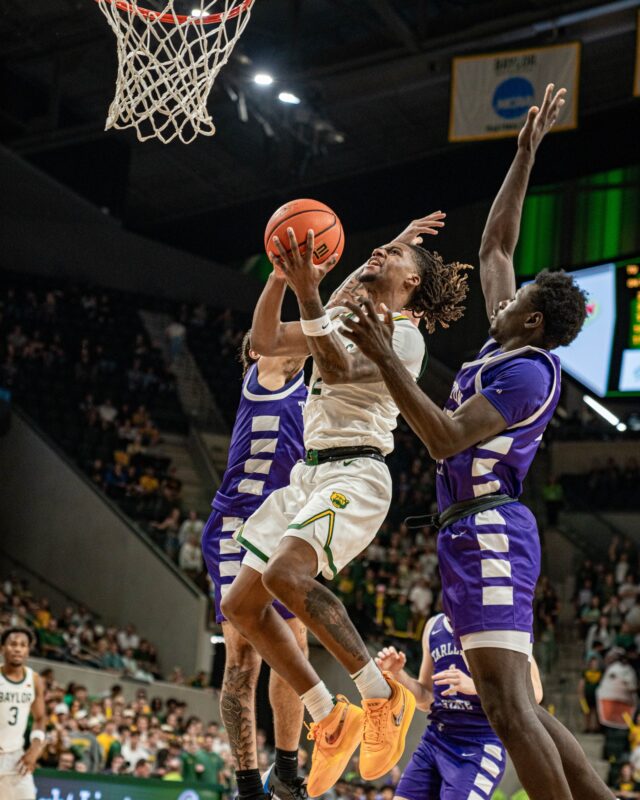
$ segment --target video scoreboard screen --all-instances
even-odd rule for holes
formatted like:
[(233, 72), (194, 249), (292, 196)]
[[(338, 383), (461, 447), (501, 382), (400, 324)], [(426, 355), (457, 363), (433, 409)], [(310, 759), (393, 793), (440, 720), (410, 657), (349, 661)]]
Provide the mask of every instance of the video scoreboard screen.
[(588, 295), (587, 318), (583, 330), (573, 343), (556, 351), (566, 372), (595, 394), (601, 397), (640, 395), (640, 257), (570, 271), (580, 286)]

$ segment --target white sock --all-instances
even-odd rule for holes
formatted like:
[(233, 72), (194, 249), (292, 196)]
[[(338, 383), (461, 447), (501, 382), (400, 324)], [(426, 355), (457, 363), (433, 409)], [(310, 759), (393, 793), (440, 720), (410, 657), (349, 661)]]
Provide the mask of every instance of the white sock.
[(355, 682), (357, 688), (363, 699), (388, 699), (391, 695), (391, 688), (372, 658), (360, 671), (350, 676)]
[(333, 711), (334, 705), (333, 697), (328, 690), (325, 684), (321, 681), (306, 692), (301, 695), (301, 699), (312, 718), (313, 722), (318, 722), (325, 718)]

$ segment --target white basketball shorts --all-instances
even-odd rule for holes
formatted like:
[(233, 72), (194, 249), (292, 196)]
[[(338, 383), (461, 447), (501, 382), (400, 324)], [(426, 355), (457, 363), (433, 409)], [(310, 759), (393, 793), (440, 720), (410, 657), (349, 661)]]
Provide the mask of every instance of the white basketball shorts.
[(330, 580), (367, 547), (376, 535), (387, 514), (391, 499), (392, 486), (389, 471), (385, 463), (371, 458), (359, 457), (309, 466), (302, 461), (295, 465), (291, 473), (289, 485), (273, 492), (261, 506), (233, 536), (248, 551), (243, 563), (261, 573), (285, 536), (301, 538), (314, 548), (318, 559), (317, 572)]
[(24, 776), (18, 775), (17, 766), (19, 759), (23, 756), (21, 751), (3, 754), (0, 754), (0, 800), (35, 800), (36, 796), (36, 789), (33, 777), (31, 774)]

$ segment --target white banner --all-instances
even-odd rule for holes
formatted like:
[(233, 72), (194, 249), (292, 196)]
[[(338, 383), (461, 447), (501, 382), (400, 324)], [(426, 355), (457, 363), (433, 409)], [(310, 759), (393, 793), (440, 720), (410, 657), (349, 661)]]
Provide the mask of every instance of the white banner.
[(637, 15), (637, 24), (636, 47), (635, 73), (634, 78), (634, 96), (640, 96), (640, 9)]
[(580, 43), (571, 43), (530, 49), (461, 57), (453, 59), (449, 135), (449, 141), (466, 141), (516, 136), (525, 120), (529, 107), (542, 101), (547, 84), (554, 83), (556, 88), (565, 87), (567, 91), (566, 103), (553, 130), (558, 131), (577, 127), (580, 56)]

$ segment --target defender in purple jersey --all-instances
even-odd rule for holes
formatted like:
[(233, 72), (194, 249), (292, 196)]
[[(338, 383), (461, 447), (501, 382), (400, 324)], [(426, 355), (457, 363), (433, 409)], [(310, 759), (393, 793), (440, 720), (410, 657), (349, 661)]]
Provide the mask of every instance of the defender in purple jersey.
[[(380, 668), (388, 671), (416, 696), (417, 708), (428, 713), (428, 725), (396, 788), (395, 797), (404, 800), (487, 800), (498, 786), (506, 767), (506, 753), (484, 712), (468, 669), (454, 636), (452, 627), (444, 614), (438, 614), (427, 622), (422, 638), (423, 656), (418, 678), (414, 679), (404, 671), (406, 656), (391, 646), (379, 652), (376, 662)], [(543, 692), (537, 665), (531, 661), (531, 676), (537, 702), (541, 702)]]
[[(241, 357), (245, 370), (240, 401), (229, 448), (228, 463), (222, 482), (212, 502), (212, 512), (203, 532), (202, 550), (215, 590), (216, 619), (222, 626), (226, 652), (225, 669), (220, 699), (221, 717), (228, 733), (236, 770), (240, 798), (264, 796), (263, 783), (258, 767), (256, 747), (255, 694), (262, 660), (253, 647), (225, 618), (220, 609), (221, 602), (240, 570), (246, 551), (232, 536), (274, 490), (288, 484), (292, 467), (304, 456), (303, 435), (303, 412), (307, 394), (303, 370), (304, 358), (263, 358), (250, 349), (248, 333), (243, 342)], [(303, 706), (298, 696), (276, 672), (271, 671), (269, 692), (274, 718), (276, 761), (269, 773), (269, 789), (273, 788), (280, 800), (299, 800), (307, 795), (297, 774), (297, 749), (303, 717)], [(300, 649), (307, 655), (306, 628), (282, 604), (275, 602), (275, 608), (291, 629)]]
[(575, 340), (586, 318), (586, 298), (569, 274), (541, 272), (533, 283), (516, 290), (513, 258), (527, 184), (539, 143), (557, 119), (565, 90), (555, 93), (549, 84), (541, 107), (531, 107), (518, 140), (517, 154), (488, 216), (480, 251), (480, 275), (490, 326), (490, 338), (475, 359), (462, 366), (443, 412), (414, 384), (406, 380), (389, 345), (393, 321), (380, 322), (370, 301), (362, 309), (352, 306), (351, 332), (346, 334), (377, 364), (403, 416), (438, 461), (439, 560), (443, 584), (443, 605), (464, 651), (489, 720), (511, 756), (530, 800), (602, 800), (613, 797), (568, 731), (533, 701), (528, 663), (531, 641), (533, 592), (540, 570), (540, 546), (534, 516), (517, 501), (527, 472), (559, 397), (559, 363), (550, 350)]
[[(238, 528), (258, 509), (274, 490), (288, 485), (292, 467), (305, 456), (303, 414), (308, 392), (304, 378), (302, 359), (260, 357), (251, 360), (247, 334), (243, 348), (247, 365), (238, 409), (229, 447), (227, 466), (221, 484), (212, 501), (213, 511), (204, 530), (202, 542), (203, 554), (215, 588), (216, 622), (226, 621), (220, 607), (222, 598), (238, 573), (246, 551), (233, 537)], [(278, 603), (279, 613), (286, 619), (294, 616)]]

